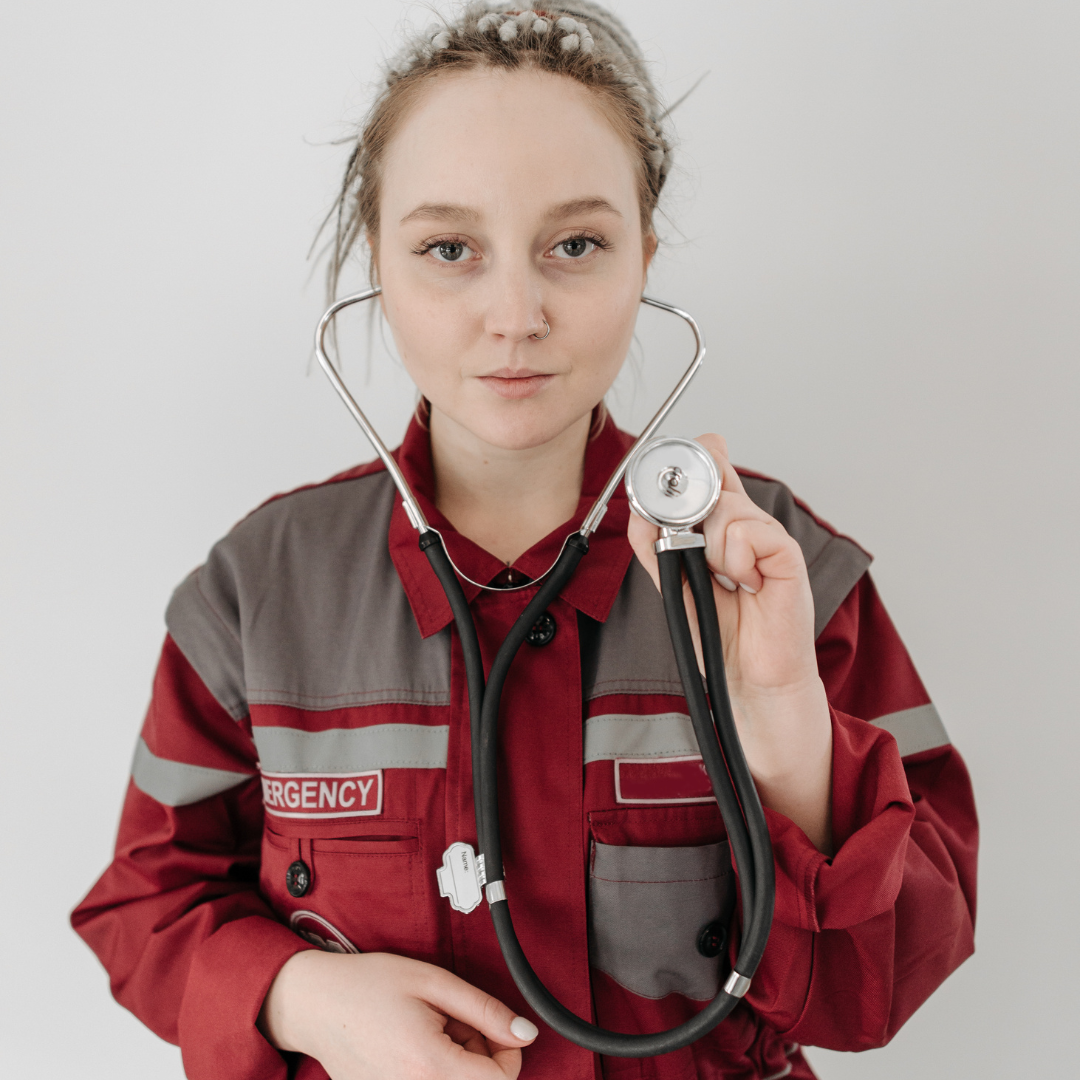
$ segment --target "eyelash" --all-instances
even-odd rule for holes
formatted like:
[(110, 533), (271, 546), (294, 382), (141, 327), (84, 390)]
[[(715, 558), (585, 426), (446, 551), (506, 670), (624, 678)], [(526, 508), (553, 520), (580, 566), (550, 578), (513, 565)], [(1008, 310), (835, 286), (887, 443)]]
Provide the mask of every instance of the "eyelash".
[[(413, 255), (424, 256), (434, 249), (444, 244), (451, 243), (460, 243), (468, 246), (468, 241), (460, 236), (442, 236), (423, 243), (412, 250)], [(577, 239), (582, 239), (591, 242), (600, 250), (609, 250), (611, 245), (597, 234), (586, 230), (582, 230), (561, 239), (551, 250), (561, 244)]]

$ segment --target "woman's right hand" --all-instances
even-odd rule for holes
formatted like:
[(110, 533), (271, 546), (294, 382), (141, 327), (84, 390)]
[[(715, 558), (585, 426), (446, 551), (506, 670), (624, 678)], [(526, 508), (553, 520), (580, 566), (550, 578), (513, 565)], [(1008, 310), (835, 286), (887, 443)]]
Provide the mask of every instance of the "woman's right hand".
[(491, 996), (438, 966), (386, 953), (348, 955), (305, 950), (286, 962), (269, 989), (257, 1025), (277, 1049), (300, 1052), (318, 1060), (334, 1080), (515, 1080), (521, 1068), (521, 1048), (536, 1039), (537, 1027)]

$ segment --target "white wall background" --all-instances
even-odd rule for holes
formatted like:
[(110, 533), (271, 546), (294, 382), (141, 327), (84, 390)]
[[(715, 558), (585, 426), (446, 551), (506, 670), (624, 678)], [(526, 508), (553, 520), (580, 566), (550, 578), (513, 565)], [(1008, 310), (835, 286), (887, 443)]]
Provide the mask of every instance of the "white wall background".
[[(978, 952), (922, 1009), (888, 1048), (856, 1057), (814, 1052), (822, 1078), (1010, 1077), (1076, 1075), (1077, 817), (1077, 430), (1080, 141), (1080, 8), (1067, 0), (620, 0), (615, 5), (641, 37), (670, 100), (710, 73), (677, 115), (682, 162), (668, 199), (670, 245), (657, 266), (651, 291), (697, 312), (710, 339), (712, 364), (670, 430), (725, 432), (737, 460), (779, 476), (875, 554), (879, 586), (974, 774), (984, 830)], [(179, 1055), (110, 1001), (103, 972), (64, 920), (108, 860), (132, 746), (142, 717), (169, 592), (232, 522), (272, 492), (324, 476), (370, 454), (321, 377), (309, 373), (309, 336), (322, 300), (304, 257), (347, 153), (326, 143), (353, 117), (407, 7), (399, 0), (153, 4), (6, 1), (0, 9), (0, 394), (2, 453), (2, 954), (0, 1051), (6, 1076), (180, 1077)], [(623, 386), (616, 413), (638, 424), (685, 356), (683, 344), (654, 332), (643, 316), (644, 376)], [(388, 435), (400, 434), (412, 399), (407, 379), (376, 351), (367, 400)], [(348, 370), (363, 379), (360, 351)]]

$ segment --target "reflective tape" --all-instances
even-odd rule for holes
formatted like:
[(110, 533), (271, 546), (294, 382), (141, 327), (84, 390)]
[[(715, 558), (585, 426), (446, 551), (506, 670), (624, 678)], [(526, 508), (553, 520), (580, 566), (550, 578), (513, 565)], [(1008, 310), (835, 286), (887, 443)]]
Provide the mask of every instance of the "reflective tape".
[(446, 768), (449, 727), (406, 724), (380, 724), (360, 728), (346, 729), (336, 728), (318, 732), (311, 732), (282, 727), (255, 726), (253, 734), (263, 772), (286, 773), (355, 773), (390, 768)]
[(640, 758), (696, 755), (700, 753), (690, 718), (685, 714), (673, 712), (660, 714), (637, 715), (629, 714), (606, 714), (586, 719), (584, 732), (584, 763), (619, 758)]
[(897, 741), (902, 758), (942, 746), (949, 745), (951, 741), (934, 705), (932, 703), (887, 714), (870, 721), (875, 725), (889, 732)]
[(253, 774), (223, 770), (178, 762), (155, 756), (141, 737), (136, 748), (131, 773), (135, 785), (144, 793), (164, 805), (174, 807), (188, 805), (223, 792), (250, 779)]

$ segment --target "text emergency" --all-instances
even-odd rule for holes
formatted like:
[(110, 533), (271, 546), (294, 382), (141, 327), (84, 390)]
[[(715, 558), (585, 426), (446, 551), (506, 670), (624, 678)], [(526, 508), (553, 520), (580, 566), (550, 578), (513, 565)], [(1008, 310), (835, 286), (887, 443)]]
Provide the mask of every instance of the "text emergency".
[(345, 774), (300, 774), (262, 773), (263, 802), (267, 812), (280, 817), (293, 818), (333, 818), (378, 815), (382, 812), (383, 790), (383, 774), (381, 769), (366, 772)]

